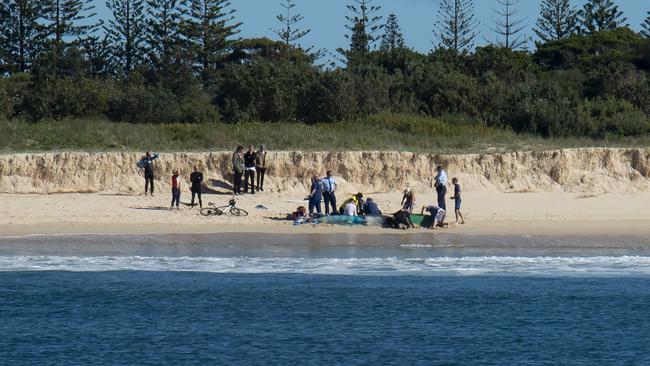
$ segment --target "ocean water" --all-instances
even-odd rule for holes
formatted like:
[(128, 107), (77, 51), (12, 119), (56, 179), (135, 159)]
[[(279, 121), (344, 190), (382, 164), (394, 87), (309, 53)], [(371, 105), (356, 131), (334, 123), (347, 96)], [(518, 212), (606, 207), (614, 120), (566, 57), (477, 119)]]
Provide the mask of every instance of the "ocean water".
[(650, 257), (645, 238), (620, 238), (606, 246), (607, 238), (531, 238), (403, 237), (305, 237), (279, 238), (263, 237), (161, 236), (63, 237), (0, 238), (0, 365), (392, 365), (650, 365)]

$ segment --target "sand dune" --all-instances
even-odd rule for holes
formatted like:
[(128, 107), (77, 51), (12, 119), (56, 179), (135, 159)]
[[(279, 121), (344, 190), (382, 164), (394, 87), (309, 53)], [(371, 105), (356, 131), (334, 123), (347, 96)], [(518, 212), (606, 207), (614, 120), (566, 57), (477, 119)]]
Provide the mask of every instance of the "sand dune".
[[(178, 213), (167, 210), (170, 200), (168, 178), (173, 168), (180, 168), (184, 177), (188, 177), (193, 164), (201, 165), (206, 177), (204, 200), (224, 204), (230, 197), (230, 153), (164, 153), (156, 162), (158, 180), (155, 197), (143, 197), (143, 180), (135, 164), (141, 155), (136, 153), (61, 153), (0, 155), (0, 236), (34, 234), (75, 233), (136, 233), (231, 232), (292, 233), (321, 232), (384, 233), (378, 228), (292, 227), (291, 222), (280, 220), (304, 201), (310, 176), (332, 169), (340, 182), (339, 201), (358, 190), (373, 196), (386, 214), (399, 209), (401, 195), (398, 191), (407, 184), (415, 189), (418, 206), (436, 202), (431, 182), (435, 165), (446, 165), (450, 175), (460, 177), (465, 192), (463, 202), (468, 224), (451, 227), (449, 232), (461, 234), (570, 235), (650, 235), (650, 149), (576, 149), (559, 151), (472, 155), (432, 155), (397, 152), (306, 153), (298, 152), (276, 152), (269, 156), (270, 165), (266, 192), (238, 198), (239, 205), (252, 213), (245, 219), (233, 217), (206, 218), (199, 215), (198, 210), (185, 208)], [(183, 188), (182, 201), (189, 201), (188, 185)], [(254, 209), (261, 204), (268, 210)]]
[[(408, 184), (418, 190), (429, 190), (436, 165), (445, 165), (450, 175), (461, 178), (465, 191), (482, 192), (565, 192), (588, 194), (650, 192), (650, 149), (585, 148), (538, 152), (452, 155), (419, 154), (404, 152), (270, 152), (267, 186), (273, 192), (304, 191), (310, 176), (333, 169), (344, 191), (388, 192), (400, 189)], [(0, 155), (0, 193), (74, 193), (107, 192), (140, 193), (143, 189), (142, 179), (135, 164), (141, 153), (97, 153), (63, 152), (59, 153)], [(158, 187), (166, 191), (169, 187), (168, 180), (174, 167), (180, 168), (183, 176), (187, 178), (193, 164), (199, 164), (206, 175), (206, 190), (226, 190), (230, 187), (231, 175), (230, 152), (209, 153), (162, 153), (155, 167)]]

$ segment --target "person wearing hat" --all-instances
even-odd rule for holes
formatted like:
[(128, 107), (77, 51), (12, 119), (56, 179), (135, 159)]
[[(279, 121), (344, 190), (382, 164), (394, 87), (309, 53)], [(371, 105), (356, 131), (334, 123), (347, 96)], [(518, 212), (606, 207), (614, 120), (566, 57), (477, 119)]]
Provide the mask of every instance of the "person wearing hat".
[(412, 191), (410, 187), (406, 187), (403, 192), (403, 197), (401, 201), (402, 209), (403, 210), (407, 211), (410, 213), (412, 213), (415, 206), (415, 195), (413, 191)]

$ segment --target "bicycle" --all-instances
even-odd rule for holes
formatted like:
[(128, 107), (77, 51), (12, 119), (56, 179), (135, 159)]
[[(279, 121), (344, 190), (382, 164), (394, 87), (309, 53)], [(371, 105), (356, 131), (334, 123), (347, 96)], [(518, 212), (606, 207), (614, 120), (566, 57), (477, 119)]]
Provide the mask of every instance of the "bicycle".
[(222, 206), (217, 207), (214, 203), (210, 202), (208, 203), (208, 207), (201, 209), (200, 213), (204, 216), (219, 216), (223, 215), (227, 212), (234, 216), (248, 216), (248, 212), (246, 210), (236, 207), (236, 203), (234, 199), (231, 199), (228, 205)]

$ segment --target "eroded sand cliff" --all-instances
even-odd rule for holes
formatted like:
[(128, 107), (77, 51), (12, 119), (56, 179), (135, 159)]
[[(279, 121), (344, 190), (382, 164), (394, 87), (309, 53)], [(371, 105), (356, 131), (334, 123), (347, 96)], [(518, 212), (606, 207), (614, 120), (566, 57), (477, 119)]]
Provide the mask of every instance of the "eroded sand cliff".
[[(429, 190), (436, 165), (446, 166), (450, 176), (460, 177), (465, 190), (475, 191), (530, 192), (582, 192), (586, 194), (623, 193), (650, 191), (650, 149), (585, 148), (538, 152), (525, 152), (498, 154), (437, 155), (396, 152), (269, 152), (267, 188), (276, 192), (304, 190), (312, 174), (322, 175), (328, 169), (334, 171), (344, 191), (387, 192), (409, 185), (418, 190)], [(60, 153), (0, 155), (0, 193), (32, 193), (109, 192), (140, 193), (143, 189), (143, 180), (136, 165), (142, 153), (96, 153), (67, 152)], [(205, 188), (220, 191), (229, 190), (231, 178), (231, 152), (209, 153), (162, 153), (156, 163), (156, 177), (159, 190), (168, 190), (172, 168), (179, 168), (186, 180), (195, 164), (200, 165), (206, 177)]]

